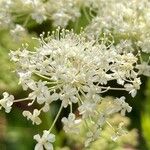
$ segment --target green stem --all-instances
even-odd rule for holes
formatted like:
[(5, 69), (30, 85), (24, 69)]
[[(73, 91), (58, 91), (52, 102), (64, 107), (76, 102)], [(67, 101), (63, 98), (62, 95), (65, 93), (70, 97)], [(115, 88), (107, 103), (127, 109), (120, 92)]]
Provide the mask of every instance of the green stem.
[(27, 23), (29, 22), (30, 16), (31, 15), (28, 15), (24, 23), (23, 22), (23, 27), (26, 27)]
[(50, 80), (50, 78), (40, 74), (36, 72), (34, 72), (36, 75), (40, 77), (45, 79)]
[(55, 124), (59, 117), (63, 107), (61, 104), (61, 107), (60, 107), (58, 112), (51, 126), (49, 130), (51, 133), (51, 131), (53, 128)]
[(90, 18), (85, 7), (84, 6), (83, 11), (85, 16), (88, 22), (90, 22)]
[(123, 88), (119, 88), (107, 87), (100, 87), (100, 88), (104, 89), (108, 90), (106, 89), (111, 90), (121, 90), (125, 91), (127, 89)]
[(113, 130), (115, 133), (115, 130), (111, 124), (107, 121), (106, 122)]
[(14, 100), (14, 103), (19, 102), (30, 100), (29, 98), (26, 98), (22, 99)]

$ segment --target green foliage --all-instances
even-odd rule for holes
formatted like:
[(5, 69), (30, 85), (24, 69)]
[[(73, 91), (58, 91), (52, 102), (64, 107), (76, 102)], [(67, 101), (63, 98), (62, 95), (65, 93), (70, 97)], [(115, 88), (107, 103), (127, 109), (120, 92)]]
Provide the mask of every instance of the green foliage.
[(146, 101), (144, 107), (145, 108), (143, 112), (141, 112), (142, 118), (142, 122), (143, 134), (146, 140), (147, 146), (148, 144), (148, 149), (150, 149), (150, 78), (147, 83), (147, 87), (145, 93), (146, 97)]

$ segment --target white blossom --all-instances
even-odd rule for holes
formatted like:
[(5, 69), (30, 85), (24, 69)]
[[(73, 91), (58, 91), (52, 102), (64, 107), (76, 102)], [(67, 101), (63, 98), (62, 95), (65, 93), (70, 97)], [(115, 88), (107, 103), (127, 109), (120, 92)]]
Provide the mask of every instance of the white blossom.
[(19, 73), (18, 71), (19, 80), (19, 84), (21, 84), (23, 89), (23, 90), (27, 90), (28, 88), (33, 89), (35, 87), (35, 83), (33, 79), (32, 81), (31, 78), (32, 73), (30, 71), (24, 72), (25, 71), (20, 71)]
[(35, 124), (38, 125), (42, 122), (40, 118), (39, 119), (40, 111), (38, 109), (34, 109), (33, 114), (31, 112), (27, 111), (23, 111), (23, 116), (26, 117), (27, 117), (28, 121), (30, 119), (34, 125)]
[(69, 118), (64, 117), (63, 116), (62, 121), (64, 125), (63, 130), (64, 128), (65, 132), (70, 133), (77, 133), (75, 134), (79, 133), (79, 130), (78, 125), (80, 124), (81, 120), (80, 119), (76, 120), (75, 115), (72, 113), (70, 113), (68, 117)]
[[(86, 28), (86, 32), (89, 39), (93, 38), (98, 38), (98, 36), (104, 33), (112, 33), (119, 36), (124, 37), (128, 37), (125, 39), (133, 39), (137, 37), (141, 39), (138, 43), (141, 48), (143, 52), (149, 53), (149, 42), (150, 36), (148, 30), (149, 32), (149, 21), (150, 3), (148, 0), (140, 1), (141, 0), (133, 1), (127, 0), (123, 1), (117, 0), (106, 0), (108, 1), (100, 0), (91, 0), (83, 2), (89, 7), (89, 8), (93, 10), (97, 13), (96, 17), (93, 17), (92, 20)], [(128, 51), (132, 49), (131, 48), (127, 49), (121, 48)], [(122, 37), (117, 39), (122, 40)]]
[(24, 38), (23, 37), (26, 33), (25, 28), (22, 26), (18, 24), (16, 24), (15, 28), (11, 30), (10, 31), (10, 32), (12, 36), (15, 40), (19, 40), (20, 38)]
[[(107, 83), (112, 80), (115, 80), (117, 83), (122, 85), (122, 89), (126, 90), (133, 96), (135, 96), (136, 92), (140, 87), (140, 80), (138, 77), (138, 73), (134, 69), (138, 59), (131, 51), (125, 53), (119, 50), (115, 46), (111, 46), (108, 48), (102, 43), (98, 43), (96, 40), (88, 41), (82, 34), (78, 35), (72, 31), (62, 30), (58, 39), (57, 35), (57, 31), (59, 34), (60, 30), (58, 29), (53, 35), (44, 40), (42, 36), (40, 40), (41, 46), (36, 48), (35, 52), (30, 52), (27, 48), (23, 48), (23, 50), (19, 50), (10, 54), (11, 58), (19, 67), (17, 71), (20, 79), (20, 82), (25, 90), (29, 88), (33, 91), (31, 91), (28, 98), (34, 101), (36, 100), (39, 104), (44, 104), (43, 111), (49, 111), (49, 104), (54, 101), (61, 100), (64, 108), (73, 103), (76, 103), (82, 100), (85, 101), (85, 106), (79, 106), (80, 112), (84, 117), (90, 114), (91, 110), (86, 109), (86, 104), (91, 103), (92, 108), (95, 108), (98, 102), (100, 102), (101, 96), (100, 94), (108, 91), (111, 87), (107, 86)], [(36, 82), (33, 77), (35, 75), (43, 79)], [(129, 78), (133, 79), (131, 81), (127, 82)]]
[(78, 98), (76, 97), (77, 91), (76, 89), (71, 87), (72, 86), (64, 86), (63, 88), (63, 92), (61, 93), (60, 98), (62, 100), (62, 104), (65, 108), (66, 106), (67, 108), (68, 104), (73, 103), (77, 103), (78, 102)]
[(39, 104), (41, 104), (49, 100), (50, 98), (50, 93), (47, 86), (45, 84), (47, 83), (40, 81), (36, 84), (31, 89), (34, 91), (29, 94), (29, 98), (35, 100), (36, 99)]
[(83, 118), (86, 118), (93, 115), (96, 115), (95, 112), (97, 105), (96, 103), (88, 101), (85, 101), (78, 109), (80, 114), (81, 114)]
[[(128, 103), (125, 102), (125, 98), (123, 95), (122, 97), (115, 99), (116, 107), (117, 112), (118, 111), (121, 111), (121, 115), (125, 116), (126, 111), (129, 112), (131, 112), (132, 108), (133, 107), (130, 107)], [(117, 110), (117, 109), (118, 109), (119, 110)]]
[(41, 138), (39, 134), (35, 135), (34, 134), (34, 139), (38, 142), (35, 147), (34, 150), (44, 150), (44, 148), (47, 150), (53, 150), (53, 146), (52, 143), (55, 142), (55, 135), (46, 130), (45, 131), (44, 129), (43, 134)]
[(150, 65), (148, 65), (148, 63), (143, 61), (142, 63), (137, 65), (136, 67), (139, 71), (139, 74), (142, 74), (146, 76), (150, 76)]
[(150, 34), (146, 34), (146, 33), (142, 35), (140, 40), (139, 40), (137, 44), (140, 48), (141, 46), (141, 50), (146, 53), (150, 53)]
[(34, 12), (32, 14), (31, 12), (31, 16), (37, 23), (41, 24), (44, 20), (45, 21), (47, 17), (46, 18), (45, 12), (46, 14), (45, 9), (46, 8), (42, 7), (43, 6), (39, 4), (39, 6), (37, 6), (34, 8)]
[(140, 78), (135, 78), (134, 82), (133, 80), (132, 83), (133, 84), (128, 83), (124, 85), (125, 88), (128, 92), (129, 90), (129, 94), (130, 93), (132, 97), (135, 97), (137, 93), (137, 89), (138, 91), (140, 89), (140, 85), (141, 83)]
[(8, 10), (10, 9), (13, 2), (11, 0), (5, 1), (6, 0), (1, 0), (0, 3), (0, 9), (1, 7), (0, 12), (0, 27), (6, 29), (4, 28), (8, 28), (10, 25), (11, 23), (12, 25), (12, 17)]
[(4, 98), (0, 99), (0, 109), (3, 107), (4, 108), (6, 113), (9, 113), (11, 111), (13, 102), (14, 100), (14, 96), (12, 95), (10, 95), (6, 92), (3, 93), (3, 97)]
[[(52, 14), (52, 17), (51, 17), (54, 22), (53, 24), (56, 26), (66, 27), (71, 19), (71, 21), (75, 21), (75, 19), (80, 17), (81, 13), (80, 12), (80, 5), (78, 5), (78, 1), (70, 0), (62, 0), (60, 1), (53, 1), (53, 3), (50, 1), (47, 2), (46, 7), (48, 11), (48, 12)], [(48, 8), (51, 7), (51, 10)]]

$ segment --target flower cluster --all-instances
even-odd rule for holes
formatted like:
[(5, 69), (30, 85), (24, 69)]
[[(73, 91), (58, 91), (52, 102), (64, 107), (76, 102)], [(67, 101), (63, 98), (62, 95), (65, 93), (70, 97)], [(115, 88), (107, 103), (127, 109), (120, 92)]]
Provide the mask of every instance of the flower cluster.
[[(56, 29), (58, 30), (44, 39), (42, 34), (40, 39), (38, 39), (39, 43), (39, 47), (35, 47), (35, 51), (29, 51), (27, 45), (16, 51), (11, 51), (10, 54), (11, 59), (18, 66), (16, 71), (19, 77), (19, 84), (21, 84), (24, 90), (30, 89), (30, 92), (27, 98), (12, 101), (13, 96), (9, 96), (4, 93), (4, 99), (1, 100), (1, 106), (5, 108), (6, 112), (10, 112), (11, 106), (13, 102), (24, 101), (24, 100), (29, 101), (28, 106), (38, 103), (41, 107), (40, 109), (34, 109), (33, 114), (27, 110), (23, 111), (23, 115), (34, 124), (39, 125), (42, 121), (39, 116), (41, 112), (48, 112), (51, 104), (56, 101), (61, 101), (61, 106), (55, 119), (53, 124), (51, 126), (49, 131), (50, 133), (59, 116), (63, 108), (70, 107), (70, 113), (68, 117), (61, 118), (64, 125), (64, 129), (66, 132), (79, 133), (79, 126), (81, 122), (86, 122), (89, 118), (94, 123), (93, 130), (89, 130), (85, 144), (87, 146), (93, 141), (97, 139), (104, 124), (107, 123), (107, 118), (113, 114), (119, 112), (124, 116), (126, 112), (130, 112), (132, 108), (125, 101), (125, 97), (117, 98), (104, 109), (99, 109), (99, 108), (104, 100), (102, 94), (110, 90), (123, 90), (129, 92), (133, 98), (140, 88), (141, 82), (139, 76), (141, 73), (141, 65), (138, 61), (138, 57), (131, 51), (120, 50), (120, 43), (114, 46), (112, 42), (108, 45), (107, 39), (100, 40), (88, 40), (84, 33), (77, 35), (72, 31)], [(49, 137), (47, 132), (44, 132), (43, 137), (35, 136), (34, 138), (40, 143), (36, 146), (36, 150), (44, 145), (47, 150), (47, 140), (49, 143)], [(73, 113), (72, 109), (75, 103), (78, 105), (79, 118)], [(115, 81), (119, 86), (119, 87), (108, 86), (111, 81)]]
[[(150, 51), (149, 43), (150, 39), (149, 29), (150, 25), (149, 26), (150, 10), (150, 4), (149, 0), (142, 0), (144, 1), (136, 0), (131, 1), (129, 0), (122, 1), (118, 0), (106, 0), (108, 1), (100, 0), (63, 0), (59, 1), (51, 0), (44, 1), (40, 0), (28, 0), (25, 2), (22, 0), (14, 0), (16, 1), (8, 0), (10, 1), (1, 0), (0, 3), (1, 10), (0, 11), (0, 28), (6, 28), (6, 27), (11, 29), (11, 34), (16, 35), (23, 33), (27, 24), (31, 20), (35, 20), (39, 24), (40, 24), (47, 20), (52, 20), (54, 26), (58, 26), (65, 27), (69, 24), (70, 21), (77, 23), (77, 18), (83, 15), (82, 13), (82, 9), (84, 10), (84, 14), (87, 19), (89, 23), (86, 28), (87, 35), (89, 38), (94, 37), (99, 37), (103, 32), (107, 32), (112, 33), (115, 35), (124, 36), (133, 41), (135, 45), (145, 53), (149, 53)], [(20, 22), (19, 25), (15, 23), (17, 18), (18, 19), (25, 16), (25, 22)], [(24, 15), (18, 15), (22, 13)]]
[(87, 31), (89, 38), (93, 37), (94, 36), (96, 37), (105, 31), (106, 32), (110, 32), (114, 34), (116, 37), (116, 35), (121, 36), (119, 35), (124, 36), (132, 40), (137, 42), (133, 43), (135, 44), (144, 52), (149, 53), (150, 51), (149, 45), (150, 45), (149, 41), (150, 37), (149, 30), (150, 25), (149, 21), (150, 17), (150, 2), (147, 0), (139, 1), (141, 0), (131, 0), (133, 1), (127, 0), (123, 1), (117, 0), (109, 0), (105, 1), (103, 0), (97, 1), (99, 0), (92, 0), (94, 1), (90, 1), (89, 5), (93, 8), (93, 11), (96, 11), (96, 15), (95, 15), (90, 23), (87, 27)]
[[(54, 22), (53, 24), (56, 26), (60, 26), (64, 27), (67, 26), (69, 21), (75, 21), (75, 19), (80, 17), (81, 13), (80, 12), (81, 2), (77, 0), (76, 1), (72, 0), (60, 0), (62, 1), (49, 0), (45, 2), (41, 0), (29, 0), (25, 1), (21, 0), (12, 0), (4, 1), (6, 0), (1, 0), (0, 3), (0, 7), (2, 8), (0, 11), (0, 26), (6, 27), (6, 26), (11, 28), (16, 25), (14, 24), (16, 18), (26, 16), (25, 24), (24, 22), (23, 25), (24, 27), (28, 21), (28, 19), (32, 19), (36, 21), (36, 23), (40, 24), (44, 22), (46, 20), (53, 20)], [(23, 14), (22, 16), (17, 14)]]
[[(127, 131), (127, 127), (129, 126), (130, 122), (129, 118), (121, 116), (120, 114), (115, 114), (108, 118), (107, 117), (107, 121), (106, 125), (103, 126), (103, 129), (98, 131), (97, 134), (97, 138), (96, 135), (92, 138), (93, 133), (91, 131), (93, 131), (94, 133), (93, 124), (91, 124), (91, 130), (90, 132), (87, 133), (85, 129), (85, 125), (83, 122), (80, 126), (80, 127), (82, 134), (78, 135), (74, 134), (71, 135), (71, 139), (69, 138), (69, 141), (75, 145), (80, 145), (80, 147), (82, 147), (85, 140), (85, 135), (87, 138), (85, 144), (90, 146), (85, 148), (88, 150), (99, 150), (100, 147), (103, 150), (110, 149), (114, 150), (119, 149), (124, 149), (125, 145), (130, 145), (131, 148), (136, 146), (138, 144), (137, 140), (138, 136), (136, 129), (132, 129), (129, 133), (129, 131)], [(113, 98), (109, 97), (107, 97), (105, 98), (106, 102), (102, 101), (105, 103), (102, 108), (107, 107), (108, 103), (109, 100), (109, 102), (113, 101)], [(87, 121), (88, 125), (90, 125), (90, 120)], [(98, 139), (94, 141), (94, 138), (96, 138)], [(91, 143), (89, 142), (93, 140), (93, 142)], [(71, 148), (68, 148), (68, 150), (71, 150)], [(68, 136), (69, 137), (70, 137), (70, 135)]]
[[(23, 111), (23, 116), (32, 121), (32, 124), (38, 125), (42, 123), (42, 119), (40, 119), (40, 114), (48, 112), (52, 103), (62, 103), (53, 122), (48, 130), (44, 130), (42, 137), (38, 134), (33, 137), (38, 142), (35, 147), (35, 150), (43, 150), (41, 149), (53, 150), (52, 144), (55, 140), (55, 136), (51, 132), (63, 109), (71, 108), (69, 114), (61, 119), (65, 132), (70, 133), (79, 134), (81, 124), (85, 124), (87, 130), (85, 146), (89, 146), (94, 141), (98, 139), (102, 132), (104, 124), (112, 127), (108, 120), (114, 113), (119, 113), (123, 116), (132, 109), (126, 101), (124, 96), (118, 97), (110, 101), (104, 98), (103, 93), (106, 94), (109, 90), (125, 91), (135, 98), (141, 84), (140, 75), (150, 76), (150, 67), (149, 62), (142, 58), (142, 53), (146, 54), (150, 53), (150, 34), (148, 33), (150, 28), (150, 4), (149, 0), (126, 0), (122, 1), (118, 0), (48, 0), (45, 1), (41, 0), (0, 0), (0, 28), (10, 28), (11, 35), (17, 40), (29, 32), (26, 31), (26, 26), (31, 20), (38, 24), (42, 24), (45, 20), (52, 20), (53, 26), (59, 26), (64, 28), (68, 25), (70, 21), (75, 22), (77, 18), (83, 15), (90, 22), (80, 34), (76, 34), (73, 30), (69, 30), (58, 28), (46, 37), (43, 33), (37, 40), (38, 44), (34, 50), (30, 50), (29, 45), (24, 45), (19, 49), (15, 51), (11, 51), (9, 55), (11, 59), (17, 67), (16, 72), (19, 78), (19, 83), (23, 89), (29, 92), (27, 98), (15, 99), (13, 95), (10, 95), (6, 92), (3, 93), (3, 97), (0, 101), (0, 109), (3, 107), (8, 114), (11, 111), (12, 105), (17, 102), (26, 101), (28, 107), (38, 104), (38, 108), (34, 108), (32, 113), (28, 109)], [(123, 133), (122, 128), (122, 124), (120, 124), (111, 139), (115, 140)], [(25, 18), (23, 22), (16, 23), (16, 19)], [(77, 108), (75, 113), (73, 108)]]
[(10, 14), (8, 10), (9, 10), (12, 4), (12, 1), (10, 0), (6, 1), (2, 0), (4, 1), (0, 1), (0, 9), (1, 7), (0, 12), (0, 26), (1, 28), (6, 27), (8, 27), (12, 22), (11, 14)]

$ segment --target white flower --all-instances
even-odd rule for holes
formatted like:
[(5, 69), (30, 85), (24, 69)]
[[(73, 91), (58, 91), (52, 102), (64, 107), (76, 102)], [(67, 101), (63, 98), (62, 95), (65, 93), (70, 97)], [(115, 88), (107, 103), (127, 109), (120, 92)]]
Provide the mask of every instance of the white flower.
[(36, 99), (39, 104), (41, 104), (49, 100), (50, 98), (50, 93), (47, 86), (46, 85), (45, 86), (46, 82), (42, 82), (41, 80), (39, 81), (38, 81), (36, 85), (31, 88), (31, 89), (34, 91), (29, 94), (29, 98), (35, 100)]
[[(53, 1), (53, 3), (50, 2), (52, 1), (48, 1), (46, 5), (46, 7), (49, 13), (51, 13), (51, 18), (52, 18), (54, 22), (53, 24), (56, 26), (66, 27), (67, 26), (69, 21), (72, 20), (70, 21), (75, 21), (76, 18), (80, 17), (80, 6), (78, 5), (78, 1), (70, 0), (62, 0), (60, 1)], [(49, 9), (51, 6), (51, 10)]]
[(62, 105), (65, 107), (69, 106), (68, 105), (68, 104), (73, 103), (77, 103), (78, 102), (78, 98), (76, 97), (77, 91), (76, 89), (68, 85), (67, 87), (67, 85), (63, 87), (63, 91), (61, 95), (60, 94), (60, 98), (62, 101)]
[(142, 51), (146, 53), (150, 53), (150, 36), (148, 33), (146, 37), (144, 34), (142, 38), (141, 36), (142, 39), (138, 42), (138, 46), (140, 46)]
[(85, 101), (78, 109), (80, 114), (81, 114), (83, 118), (86, 118), (95, 114), (95, 112), (97, 105), (96, 103), (88, 101)]
[(65, 132), (70, 133), (77, 133), (75, 134), (79, 133), (79, 128), (77, 126), (80, 124), (81, 120), (80, 119), (76, 120), (75, 117), (76, 116), (72, 113), (70, 113), (68, 117), (69, 118), (64, 117), (63, 116), (62, 121), (64, 125), (63, 130), (64, 128)]
[(146, 76), (150, 76), (150, 65), (148, 65), (148, 63), (143, 61), (142, 63), (137, 65), (136, 67), (139, 71), (139, 74), (142, 74)]
[(133, 88), (135, 87), (131, 84), (125, 84), (124, 86), (127, 91), (129, 91), (129, 92), (133, 98), (134, 97), (135, 97), (137, 93), (137, 90)]
[(44, 3), (40, 0), (29, 0), (26, 2), (27, 5), (31, 5), (31, 15), (32, 19), (34, 19), (37, 23), (41, 24), (43, 21), (47, 19), (46, 15), (46, 11), (44, 5)]
[[(149, 29), (149, 25), (148, 20), (150, 8), (149, 10), (149, 2), (148, 0), (140, 1), (135, 1), (127, 0), (123, 1), (115, 0), (110, 0), (106, 1), (102, 0), (95, 0), (93, 1), (89, 1), (93, 4), (92, 5), (88, 5), (89, 8), (93, 7), (94, 11), (98, 12), (97, 13), (97, 16), (93, 18), (93, 19), (87, 28), (87, 32), (89, 37), (92, 36), (98, 37), (101, 33), (106, 32), (113, 32), (114, 34), (121, 35), (119, 34), (126, 35), (134, 35), (135, 37), (138, 35), (146, 35), (146, 34)], [(148, 37), (145, 41), (141, 41), (141, 44), (144, 51), (147, 52), (149, 51), (149, 39)], [(83, 2), (87, 4), (87, 1)], [(143, 32), (146, 31), (146, 33)], [(130, 20), (135, 20), (133, 21)]]
[(29, 121), (29, 118), (32, 122), (32, 124), (34, 124), (38, 125), (42, 122), (40, 118), (38, 116), (40, 115), (40, 111), (36, 109), (34, 109), (33, 114), (28, 111), (23, 111), (23, 115), (25, 118), (26, 116)]
[(133, 98), (134, 97), (135, 97), (137, 93), (137, 90), (141, 89), (140, 88), (141, 83), (140, 78), (135, 78), (132, 82), (132, 84), (131, 84), (128, 83), (123, 86), (125, 87), (126, 91), (130, 91), (129, 92)]
[(19, 80), (19, 84), (21, 84), (23, 89), (23, 90), (27, 90), (28, 88), (32, 89), (35, 85), (35, 84), (34, 80), (31, 80), (31, 71), (24, 71), (26, 72), (21, 71), (19, 73), (18, 71)]
[(12, 95), (10, 95), (6, 92), (4, 92), (3, 95), (3, 99), (0, 100), (0, 109), (3, 107), (4, 108), (6, 113), (9, 113), (10, 112), (12, 107), (11, 107), (13, 103), (14, 99), (14, 96)]
[[(12, 18), (10, 14), (11, 13), (9, 13), (5, 11), (2, 11), (2, 13), (0, 9), (0, 23), (1, 28), (6, 28), (11, 26), (8, 25), (12, 24)], [(0, 3), (0, 6), (2, 9), (3, 5), (2, 7)], [(8, 10), (7, 8), (6, 10)]]
[[(87, 93), (87, 96), (95, 101), (96, 101), (101, 98), (100, 97), (99, 95), (97, 94), (102, 92), (102, 91), (100, 87), (95, 85), (92, 83), (90, 84), (89, 82), (89, 86), (84, 86), (82, 87), (83, 91)], [(97, 99), (92, 99), (95, 97), (97, 97)], [(102, 82), (103, 84), (103, 81)]]
[[(67, 26), (69, 20), (71, 20), (71, 16), (70, 16), (67, 14), (61, 11), (60, 12), (56, 12), (58, 13), (53, 14), (52, 18), (55, 22), (54, 23), (55, 26), (60, 26), (64, 27)], [(57, 18), (57, 19), (56, 20), (56, 18)]]
[[(132, 108), (125, 102), (125, 98), (123, 97), (117, 99), (112, 102), (106, 100), (106, 108), (102, 103), (103, 101), (102, 94), (110, 90), (116, 90), (119, 88), (108, 83), (112, 80), (120, 85), (119, 90), (126, 90), (133, 96), (135, 96), (137, 91), (140, 87), (141, 82), (138, 76), (139, 71), (135, 68), (139, 61), (131, 50), (128, 51), (124, 50), (132, 47), (129, 43), (125, 44), (124, 49), (122, 49), (118, 46), (113, 45), (113, 41), (110, 45), (104, 44), (111, 42), (104, 39), (101, 39), (104, 41), (89, 40), (81, 33), (80, 35), (76, 34), (72, 31), (57, 29), (52, 35), (44, 39), (44, 35), (41, 35), (41, 39), (39, 39), (39, 47), (35, 48), (35, 51), (29, 51), (25, 48), (12, 54), (12, 60), (17, 64), (19, 69), (17, 70), (21, 83), (25, 89), (29, 88), (30, 92), (28, 99), (32, 100), (31, 106), (35, 100), (38, 104), (42, 104), (40, 110), (34, 110), (33, 114), (27, 111), (23, 112), (23, 115), (32, 120), (33, 123), (39, 124), (41, 121), (39, 117), (40, 111), (47, 112), (49, 110), (51, 102), (60, 100), (62, 103), (61, 105), (66, 108), (69, 104), (71, 113), (70, 113), (68, 117), (63, 117), (62, 120), (65, 132), (79, 133), (79, 129), (78, 126), (82, 120), (90, 118), (90, 124), (95, 123), (98, 127), (92, 132), (90, 134), (87, 141), (87, 145), (98, 137), (100, 128), (104, 125), (108, 117), (117, 112), (121, 112), (124, 116), (126, 112), (130, 112)], [(76, 115), (72, 113), (72, 108), (76, 102), (78, 107), (79, 113), (82, 117), (81, 119), (76, 119)], [(44, 148), (44, 144), (37, 144), (36, 148)], [(59, 116), (61, 111), (59, 111), (56, 120)], [(41, 78), (38, 82), (38, 78)]]
[(121, 115), (124, 116), (125, 116), (125, 112), (128, 111), (126, 112), (131, 112), (132, 108), (133, 107), (130, 107), (128, 103), (125, 102), (125, 97), (123, 96), (119, 98), (117, 98), (115, 99), (116, 107), (116, 108), (117, 111), (121, 111)]
[(34, 150), (44, 150), (44, 148), (47, 150), (53, 150), (53, 145), (51, 143), (55, 142), (55, 135), (50, 133), (49, 131), (45, 130), (44, 129), (43, 134), (41, 138), (39, 134), (35, 135), (34, 134), (34, 139), (38, 142), (35, 147)]
[(20, 40), (21, 37), (22, 39), (25, 34), (25, 28), (22, 26), (18, 24), (16, 24), (15, 28), (10, 31), (10, 32), (12, 36), (15, 40)]
[(46, 17), (45, 13), (45, 9), (43, 7), (39, 8), (41, 7), (37, 7), (31, 15), (34, 20), (36, 20), (36, 22), (40, 24), (44, 21), (45, 21), (47, 17)]

